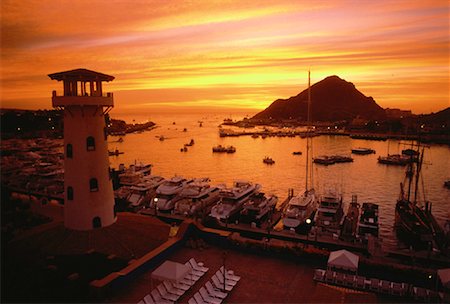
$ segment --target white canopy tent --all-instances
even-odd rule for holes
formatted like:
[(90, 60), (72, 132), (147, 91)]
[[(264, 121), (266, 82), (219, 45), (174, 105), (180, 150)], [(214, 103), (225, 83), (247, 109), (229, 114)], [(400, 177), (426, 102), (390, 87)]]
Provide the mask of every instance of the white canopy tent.
[(328, 261), (328, 268), (336, 268), (356, 272), (358, 268), (359, 260), (359, 256), (352, 253), (346, 250), (337, 250), (339, 251), (335, 251), (331, 252)]
[(445, 268), (447, 269), (439, 269), (437, 272), (440, 280), (445, 289), (450, 289), (450, 268)]
[(151, 278), (163, 281), (167, 280), (175, 282), (181, 281), (190, 271), (189, 267), (183, 264), (167, 260), (151, 273)]

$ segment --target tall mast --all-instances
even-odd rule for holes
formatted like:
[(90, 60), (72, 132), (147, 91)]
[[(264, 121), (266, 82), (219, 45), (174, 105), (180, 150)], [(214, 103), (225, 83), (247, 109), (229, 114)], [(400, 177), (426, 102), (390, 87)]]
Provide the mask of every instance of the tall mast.
[(306, 159), (306, 172), (305, 181), (306, 179), (305, 191), (308, 191), (308, 186), (309, 168), (309, 153), (310, 133), (309, 135), (310, 127), (310, 102), (311, 98), (310, 89), (310, 71), (308, 71), (308, 95), (307, 114), (307, 136)]

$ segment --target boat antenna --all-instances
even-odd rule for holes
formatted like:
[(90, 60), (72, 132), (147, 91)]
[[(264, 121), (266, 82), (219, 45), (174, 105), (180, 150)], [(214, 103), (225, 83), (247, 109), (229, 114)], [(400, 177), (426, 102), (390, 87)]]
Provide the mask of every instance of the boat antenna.
[(309, 163), (309, 153), (310, 133), (310, 101), (311, 97), (310, 92), (310, 70), (308, 70), (308, 94), (307, 113), (307, 136), (306, 159), (306, 166), (305, 185), (305, 191), (308, 191)]

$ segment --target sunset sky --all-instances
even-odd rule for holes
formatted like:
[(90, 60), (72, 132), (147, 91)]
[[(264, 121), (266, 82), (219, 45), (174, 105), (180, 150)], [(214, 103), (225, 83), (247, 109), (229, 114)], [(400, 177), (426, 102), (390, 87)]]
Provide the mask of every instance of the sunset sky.
[(8, 108), (38, 109), (51, 108), (51, 90), (62, 90), (62, 84), (50, 80), (46, 74), (78, 68), (86, 68), (116, 76), (115, 80), (107, 85), (106, 90), (115, 93), (115, 113), (127, 113), (167, 109), (242, 108), (254, 111), (265, 108), (277, 98), (286, 98), (297, 94), (307, 87), (307, 70), (311, 68), (313, 84), (330, 75), (337, 75), (355, 84), (362, 93), (373, 98), (383, 107), (410, 109), (415, 113), (428, 113), (449, 107), (449, 0), (335, 1), (139, 1), (15, 1), (1, 0), (1, 106)]

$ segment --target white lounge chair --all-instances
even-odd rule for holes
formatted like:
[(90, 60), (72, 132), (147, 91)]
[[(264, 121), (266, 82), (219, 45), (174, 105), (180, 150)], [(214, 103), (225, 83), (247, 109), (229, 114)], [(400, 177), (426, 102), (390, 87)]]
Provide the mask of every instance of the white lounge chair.
[(201, 297), (200, 292), (199, 294), (198, 292), (194, 294), (194, 298), (198, 304), (210, 304), (207, 302)]
[(192, 299), (191, 297), (188, 301), (188, 304), (198, 304), (196, 300), (194, 300), (196, 299), (192, 297)]
[[(212, 279), (214, 285), (217, 289), (222, 290), (223, 290), (224, 286), (223, 282), (221, 283), (215, 274), (214, 274), (211, 279)], [(234, 286), (229, 285), (225, 284), (225, 289), (226, 291), (230, 291), (232, 290)]]
[[(225, 273), (226, 278), (229, 279), (230, 279), (234, 281), (238, 281), (242, 278), (240, 276), (234, 275), (234, 272), (230, 270), (226, 270)], [(224, 268), (222, 265), (221, 268), (218, 270), (222, 273), (224, 272)]]
[(169, 281), (165, 281), (174, 287), (185, 291), (189, 290), (192, 285), (188, 285), (181, 282), (182, 281), (178, 282), (176, 282), (174, 283)]
[(141, 300), (136, 304), (144, 304), (146, 303), (142, 300)]
[(143, 301), (146, 303), (144, 304), (155, 304), (155, 303), (153, 299), (150, 294), (148, 294), (144, 297)]
[[(224, 279), (223, 274), (219, 271), (215, 274), (219, 281), (219, 282), (223, 284), (224, 283)], [(225, 277), (225, 281), (226, 285), (236, 286), (235, 285), (237, 284), (237, 281), (234, 281)]]
[(217, 298), (224, 299), (228, 294), (223, 292), (219, 290), (214, 288), (214, 287), (209, 280), (205, 285), (206, 289), (207, 289), (208, 293)]
[(213, 304), (221, 304), (222, 302), (222, 300), (213, 296), (209, 294), (208, 294), (207, 290), (203, 287), (201, 287), (199, 291), (203, 299), (207, 302)]
[(194, 258), (191, 258), (189, 261), (189, 262), (193, 269), (206, 273), (209, 269), (209, 268), (203, 266), (203, 263), (197, 263)]
[(180, 296), (175, 294), (173, 294), (167, 291), (162, 283), (157, 286), (157, 289), (161, 295), (161, 297), (167, 300), (172, 301), (174, 302), (180, 298)]
[(151, 294), (155, 302), (159, 304), (170, 304), (175, 303), (172, 301), (168, 301), (162, 298), (162, 297), (156, 288), (151, 291)]
[(194, 275), (200, 277), (204, 275), (205, 273), (206, 272), (199, 271), (194, 269), (189, 262), (186, 262), (185, 265), (189, 268), (191, 276), (192, 275)]
[(196, 280), (193, 279), (189, 276), (191, 275), (188, 275), (180, 281), (180, 283), (185, 285), (192, 286), (196, 283)]
[(165, 288), (168, 292), (176, 295), (181, 296), (185, 293), (185, 291), (177, 288), (172, 285), (168, 282), (167, 281), (163, 281), (163, 284)]

